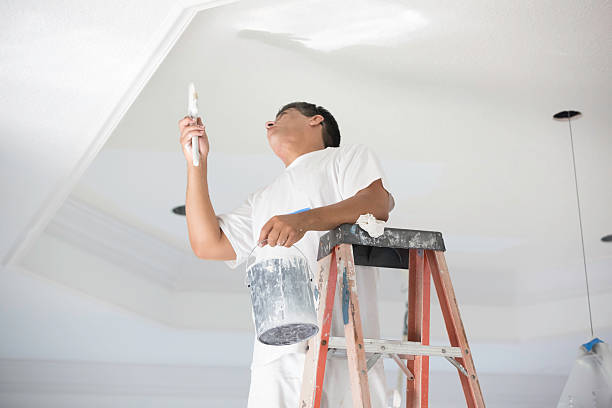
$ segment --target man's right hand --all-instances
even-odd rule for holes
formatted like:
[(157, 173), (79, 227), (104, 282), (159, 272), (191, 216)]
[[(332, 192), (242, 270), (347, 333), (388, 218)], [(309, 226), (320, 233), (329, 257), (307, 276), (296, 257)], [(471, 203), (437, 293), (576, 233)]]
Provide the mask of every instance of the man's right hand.
[(185, 157), (189, 165), (193, 165), (192, 144), (192, 136), (198, 136), (199, 146), (201, 158), (204, 159), (207, 157), (209, 150), (209, 143), (205, 128), (200, 117), (197, 118), (197, 125), (189, 116), (185, 116), (183, 119), (179, 120), (180, 142)]

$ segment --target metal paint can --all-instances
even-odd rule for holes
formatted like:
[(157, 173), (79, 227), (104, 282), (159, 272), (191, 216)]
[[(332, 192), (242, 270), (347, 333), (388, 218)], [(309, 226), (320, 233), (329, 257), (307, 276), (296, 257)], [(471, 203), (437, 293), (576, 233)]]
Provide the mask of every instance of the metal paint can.
[(298, 248), (294, 246), (288, 248), (280, 246), (274, 247), (267, 246), (261, 247), (257, 246), (251, 253), (247, 261), (246, 274), (246, 283), (250, 290), (251, 294), (253, 318), (255, 325), (258, 340), (264, 344), (273, 345), (288, 345), (303, 341), (318, 333), (317, 317), (313, 292), (313, 279), (308, 260)]

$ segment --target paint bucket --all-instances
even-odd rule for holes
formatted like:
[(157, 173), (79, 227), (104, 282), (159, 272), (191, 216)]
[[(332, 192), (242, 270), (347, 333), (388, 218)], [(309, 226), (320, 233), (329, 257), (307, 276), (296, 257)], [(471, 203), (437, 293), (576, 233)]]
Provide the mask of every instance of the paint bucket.
[(288, 248), (280, 246), (273, 247), (267, 246), (262, 247), (256, 246), (247, 259), (246, 274), (246, 284), (250, 288), (253, 310), (253, 316), (258, 340), (264, 344), (273, 345), (288, 345), (303, 341), (315, 335), (319, 330), (313, 292), (313, 277), (310, 270), (308, 260), (298, 248), (294, 246)]

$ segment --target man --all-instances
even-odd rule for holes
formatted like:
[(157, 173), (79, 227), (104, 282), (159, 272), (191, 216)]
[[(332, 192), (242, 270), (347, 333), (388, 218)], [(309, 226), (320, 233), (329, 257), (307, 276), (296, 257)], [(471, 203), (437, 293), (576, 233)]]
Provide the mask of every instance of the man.
[[(384, 187), (384, 175), (379, 162), (371, 150), (361, 145), (340, 148), (340, 132), (335, 119), (325, 108), (304, 102), (293, 102), (281, 108), (273, 121), (265, 122), (268, 142), (275, 155), (282, 160), (286, 168), (271, 184), (248, 195), (247, 200), (232, 212), (216, 215), (208, 193), (207, 174), (208, 139), (200, 118), (196, 125), (188, 116), (179, 121), (180, 140), (188, 166), (188, 181), (186, 197), (186, 214), (191, 248), (200, 259), (225, 260), (232, 269), (245, 261), (251, 251), (265, 240), (271, 246), (298, 247), (309, 260), (311, 269), (315, 270), (319, 239), (325, 232), (345, 223), (355, 223), (360, 215), (370, 213), (380, 220), (386, 220), (394, 205), (393, 197)], [(285, 346), (269, 346), (255, 340), (248, 408), (282, 407), (293, 408), (297, 407), (301, 386), (306, 342)], [(370, 267), (356, 266), (356, 279), (364, 338), (379, 338), (377, 294), (378, 269)], [(324, 382), (322, 407), (352, 407), (349, 377), (346, 358), (328, 360)], [(373, 407), (385, 407), (386, 391), (382, 359), (368, 373)], [(332, 336), (344, 336), (341, 308), (336, 300), (332, 322)], [(199, 136), (200, 166), (192, 166), (191, 136)]]

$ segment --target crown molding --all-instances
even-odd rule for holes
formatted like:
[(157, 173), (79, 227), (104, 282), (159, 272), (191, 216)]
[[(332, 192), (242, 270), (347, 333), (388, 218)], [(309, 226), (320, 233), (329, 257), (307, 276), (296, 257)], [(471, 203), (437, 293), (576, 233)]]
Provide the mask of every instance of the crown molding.
[(128, 269), (158, 283), (170, 290), (176, 290), (181, 274), (183, 261), (190, 255), (183, 251), (179, 250), (154, 237), (124, 223), (112, 217), (74, 197), (70, 196), (56, 214), (47, 227), (46, 232), (71, 244), (87, 252), (91, 253), (120, 267)]
[(130, 225), (71, 195), (49, 224), (45, 232), (76, 247), (159, 284), (170, 291), (191, 291), (195, 290), (206, 291), (217, 290), (227, 292), (242, 292), (244, 288), (242, 274), (231, 270), (223, 262), (198, 259), (192, 252), (182, 250), (139, 229)]

